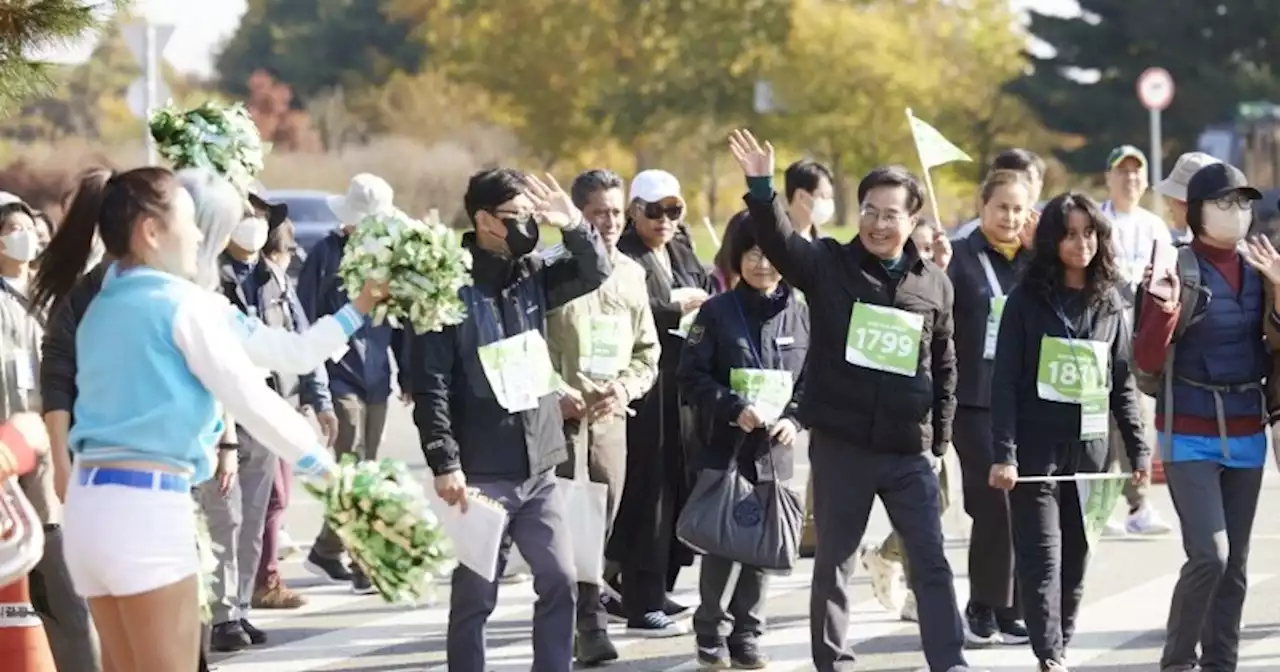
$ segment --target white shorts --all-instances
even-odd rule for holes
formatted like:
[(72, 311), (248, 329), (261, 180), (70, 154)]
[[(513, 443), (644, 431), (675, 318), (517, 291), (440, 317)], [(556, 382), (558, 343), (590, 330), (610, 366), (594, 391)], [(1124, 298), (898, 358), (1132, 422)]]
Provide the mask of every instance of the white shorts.
[(196, 574), (200, 569), (196, 530), (195, 503), (189, 491), (171, 490), (89, 482), (85, 475), (91, 468), (74, 467), (68, 488), (63, 521), (64, 558), (76, 592), (86, 598), (109, 596), (121, 597), (145, 593), (170, 585)]

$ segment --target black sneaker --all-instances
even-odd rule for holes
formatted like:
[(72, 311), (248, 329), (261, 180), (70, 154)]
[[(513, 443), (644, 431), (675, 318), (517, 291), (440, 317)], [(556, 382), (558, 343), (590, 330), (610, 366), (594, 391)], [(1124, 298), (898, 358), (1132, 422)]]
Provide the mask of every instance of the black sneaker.
[(242, 650), (252, 645), (251, 640), (237, 620), (214, 625), (211, 630), (210, 639), (210, 647), (213, 651), (222, 652), (233, 652)]
[(996, 621), (999, 632), (1001, 643), (1007, 645), (1021, 645), (1029, 642), (1029, 633), (1023, 620), (1011, 617), (1000, 615), (996, 615)]
[(622, 600), (612, 595), (602, 593), (600, 600), (602, 605), (608, 616), (609, 621), (615, 623), (626, 623), (628, 619), (624, 610), (624, 606)]
[(575, 638), (575, 658), (580, 665), (591, 667), (614, 661), (619, 658), (619, 652), (611, 641), (606, 630), (594, 630), (589, 632), (579, 633)]
[(733, 669), (756, 670), (766, 668), (769, 662), (767, 656), (760, 652), (758, 642), (755, 638), (746, 638), (739, 640), (731, 641), (729, 645), (730, 658)]
[(1000, 632), (993, 609), (971, 602), (966, 608), (965, 616), (966, 626), (965, 635), (967, 643), (977, 646), (991, 646), (1000, 642)]
[(665, 600), (663, 607), (663, 612), (670, 618), (676, 619), (693, 615), (689, 606), (679, 604), (668, 597)]
[(370, 580), (359, 567), (352, 567), (351, 572), (351, 581), (352, 593), (359, 595), (369, 595), (376, 594), (377, 592)]
[(241, 618), (239, 622), (242, 629), (249, 638), (252, 645), (261, 645), (266, 643), (268, 638), (265, 632), (254, 626), (246, 619)]
[(729, 651), (723, 639), (699, 636), (696, 639), (696, 662), (700, 669), (719, 670), (727, 670), (732, 668), (732, 662), (730, 658)]
[(352, 577), (350, 572), (338, 558), (326, 558), (318, 555), (314, 549), (308, 554), (303, 567), (315, 575), (332, 583), (338, 583), (350, 581)]

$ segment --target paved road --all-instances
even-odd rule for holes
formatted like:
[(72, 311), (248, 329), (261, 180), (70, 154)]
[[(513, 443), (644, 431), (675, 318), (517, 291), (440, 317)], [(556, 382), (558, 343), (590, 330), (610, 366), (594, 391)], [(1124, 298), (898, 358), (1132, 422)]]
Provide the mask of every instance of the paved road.
[[(294, 560), (284, 564), (287, 581), (310, 596), (310, 605), (294, 612), (258, 612), (253, 621), (268, 631), (272, 641), (257, 649), (214, 660), (219, 672), (446, 671), (443, 635), (447, 612), (447, 586), (440, 586), (434, 606), (388, 606), (375, 597), (355, 597), (341, 587), (320, 585)], [(1177, 533), (1161, 538), (1104, 540), (1090, 568), (1079, 630), (1070, 657), (1073, 669), (1134, 672), (1154, 669), (1162, 641), (1163, 621), (1182, 555)], [(1255, 529), (1241, 669), (1280, 670), (1280, 515), (1280, 478), (1269, 468)], [(865, 575), (854, 579), (854, 617), (850, 630), (863, 671), (913, 672), (923, 666), (916, 626), (889, 616), (875, 602)], [(773, 579), (768, 598), (769, 633), (763, 642), (776, 670), (811, 670), (808, 660), (807, 607), (809, 565), (806, 560), (792, 576)], [(531, 669), (530, 619), (534, 595), (529, 583), (504, 586), (489, 628), (490, 670), (506, 672)], [(607, 669), (642, 672), (692, 671), (692, 637), (648, 641), (626, 637), (620, 629), (613, 634), (624, 659)], [(969, 661), (976, 668), (1001, 672), (1034, 670), (1033, 654), (1025, 646), (969, 651)], [(408, 412), (398, 407), (391, 414), (386, 442), (387, 454), (423, 466)], [(318, 526), (317, 508), (299, 493), (287, 516), (288, 529), (296, 541), (311, 540)], [(964, 520), (950, 520), (948, 555), (958, 578), (956, 588), (962, 604), (967, 597)], [(696, 605), (696, 567), (682, 573), (677, 599)], [(1173, 510), (1164, 486), (1154, 486), (1151, 497), (1168, 519), (1173, 520)], [(890, 526), (879, 508), (872, 519), (870, 539), (881, 539)], [(808, 467), (800, 465), (796, 476), (802, 480)]]

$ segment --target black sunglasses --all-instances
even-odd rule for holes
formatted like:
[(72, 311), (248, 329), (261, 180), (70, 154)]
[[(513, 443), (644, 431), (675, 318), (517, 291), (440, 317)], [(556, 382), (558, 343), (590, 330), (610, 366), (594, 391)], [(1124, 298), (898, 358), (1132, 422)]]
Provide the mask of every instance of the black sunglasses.
[(647, 219), (658, 220), (664, 217), (669, 220), (674, 221), (680, 220), (683, 216), (685, 209), (684, 204), (679, 204), (665, 205), (659, 201), (652, 203), (645, 203), (643, 213)]

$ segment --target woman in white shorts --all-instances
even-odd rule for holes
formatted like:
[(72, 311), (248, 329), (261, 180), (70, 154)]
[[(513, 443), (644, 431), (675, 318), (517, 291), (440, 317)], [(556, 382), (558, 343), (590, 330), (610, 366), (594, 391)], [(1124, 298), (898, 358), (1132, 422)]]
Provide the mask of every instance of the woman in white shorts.
[[(108, 253), (116, 259), (76, 332), (77, 394), (69, 446), (76, 459), (68, 489), (64, 524), (66, 560), (78, 593), (88, 597), (109, 671), (187, 672), (198, 657), (199, 635), (194, 505), (189, 489), (211, 475), (211, 454), (221, 431), (219, 401), (240, 424), (308, 476), (323, 477), (333, 462), (308, 423), (268, 385), (244, 344), (266, 329), (247, 321), (228, 319), (226, 299), (194, 281), (212, 279), (211, 257), (199, 254), (202, 235), (195, 223), (196, 203), (171, 171), (149, 166), (114, 175), (103, 186), (97, 221), (66, 221), (56, 237), (83, 236), (83, 244), (61, 246), (82, 251), (46, 260), (67, 268), (84, 268), (95, 227)], [(229, 226), (206, 244), (222, 250), (233, 227)], [(335, 332), (345, 341), (349, 325), (340, 319)]]

